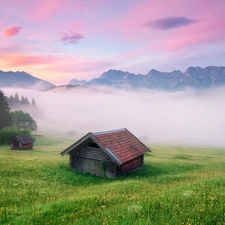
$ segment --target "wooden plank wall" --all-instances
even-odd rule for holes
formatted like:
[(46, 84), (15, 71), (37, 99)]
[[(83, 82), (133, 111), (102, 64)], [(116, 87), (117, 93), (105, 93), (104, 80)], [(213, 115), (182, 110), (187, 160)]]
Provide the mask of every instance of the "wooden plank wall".
[(86, 173), (94, 174), (94, 175), (106, 177), (114, 177), (116, 176), (117, 166), (111, 159), (103, 150), (98, 147), (91, 147), (86, 145), (82, 145), (70, 154), (70, 167), (79, 171)]
[(140, 156), (122, 165), (121, 168), (120, 174), (123, 175), (136, 170), (144, 168), (143, 167), (143, 156), (144, 155)]
[(76, 155), (78, 156), (76, 157), (82, 157), (90, 159), (102, 160), (107, 161), (111, 161), (111, 160), (108, 155), (105, 154), (100, 148), (90, 147), (85, 147), (83, 148), (79, 151), (78, 151)]

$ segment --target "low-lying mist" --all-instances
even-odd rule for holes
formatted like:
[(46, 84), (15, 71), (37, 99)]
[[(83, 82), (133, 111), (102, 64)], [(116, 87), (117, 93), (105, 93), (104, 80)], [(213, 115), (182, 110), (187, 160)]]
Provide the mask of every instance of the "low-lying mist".
[(68, 131), (76, 131), (78, 137), (89, 132), (111, 130), (125, 127), (147, 144), (160, 144), (197, 146), (212, 147), (225, 147), (225, 134), (224, 130), (225, 126), (225, 88), (218, 88), (205, 91), (186, 90), (186, 91), (168, 93), (168, 92), (144, 90), (140, 91), (131, 91), (111, 90), (107, 92), (103, 91), (98, 92), (89, 90), (85, 91), (72, 91), (48, 92), (41, 92), (18, 89), (2, 89), (6, 96), (15, 95), (16, 92), (20, 96), (24, 95), (30, 99), (34, 98), (37, 105), (44, 114), (44, 119), (36, 119), (39, 128), (38, 133), (50, 133), (57, 133), (66, 135)]

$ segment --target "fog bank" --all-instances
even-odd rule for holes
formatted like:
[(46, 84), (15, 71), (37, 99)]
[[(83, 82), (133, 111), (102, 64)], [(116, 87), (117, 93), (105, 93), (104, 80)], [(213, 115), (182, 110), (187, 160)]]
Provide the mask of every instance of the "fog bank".
[(69, 131), (76, 131), (78, 136), (91, 132), (117, 129), (125, 127), (138, 137), (142, 138), (146, 144), (160, 144), (197, 146), (210, 147), (225, 147), (225, 134), (224, 130), (225, 124), (225, 88), (218, 88), (205, 91), (200, 91), (188, 90), (180, 92), (167, 93), (167, 92), (143, 90), (138, 92), (136, 91), (128, 91), (110, 90), (110, 92), (76, 91), (42, 92), (14, 89), (2, 89), (6, 96), (13, 95), (17, 92), (20, 96), (24, 95), (30, 99), (34, 98), (37, 105), (46, 116), (43, 120), (36, 120), (39, 127), (38, 133), (45, 132), (57, 132), (66, 134)]

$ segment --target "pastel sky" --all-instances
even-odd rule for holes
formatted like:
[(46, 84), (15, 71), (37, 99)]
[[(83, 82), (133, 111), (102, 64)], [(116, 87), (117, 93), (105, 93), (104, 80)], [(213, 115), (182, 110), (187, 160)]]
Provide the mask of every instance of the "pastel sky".
[(0, 0), (0, 70), (7, 71), (25, 71), (35, 76), (49, 81), (55, 84), (67, 84), (72, 78), (89, 80), (95, 77), (99, 77), (102, 73), (110, 69), (115, 69), (137, 73), (147, 74), (151, 69), (170, 72), (179, 68), (183, 73), (189, 66), (198, 66), (205, 67), (211, 65), (224, 66), (225, 58), (225, 0), (219, 0), (89, 0), (9, 0), (5, 1)]

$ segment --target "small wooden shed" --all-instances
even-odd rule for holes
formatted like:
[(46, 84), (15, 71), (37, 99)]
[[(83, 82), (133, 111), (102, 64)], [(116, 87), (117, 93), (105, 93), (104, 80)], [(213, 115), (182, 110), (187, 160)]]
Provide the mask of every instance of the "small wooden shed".
[(35, 142), (31, 139), (30, 135), (26, 134), (22, 135), (20, 135), (14, 136), (16, 137), (12, 140), (11, 145), (11, 149), (14, 150), (32, 150), (33, 148), (33, 142)]
[(90, 132), (73, 144), (63, 151), (61, 154), (63, 157), (66, 153), (70, 155), (70, 167), (74, 169), (85, 173), (89, 173), (94, 175), (107, 177), (112, 178), (120, 175), (124, 175), (136, 170), (143, 169), (144, 161), (144, 154), (151, 151), (148, 147), (141, 142), (141, 141), (125, 128), (116, 130), (101, 132), (94, 133)]

